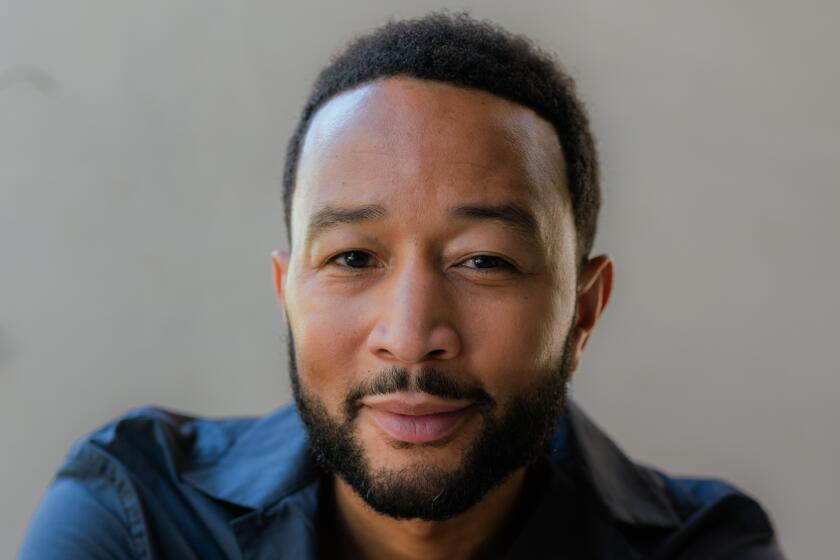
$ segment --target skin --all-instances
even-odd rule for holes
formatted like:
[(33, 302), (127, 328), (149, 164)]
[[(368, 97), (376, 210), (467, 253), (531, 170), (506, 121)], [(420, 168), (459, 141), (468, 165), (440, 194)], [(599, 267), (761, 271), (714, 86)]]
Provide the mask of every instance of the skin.
[[(291, 220), (291, 251), (273, 253), (276, 290), (294, 335), (302, 386), (319, 398), (334, 419), (342, 418), (341, 406), (351, 386), (394, 364), (413, 371), (426, 364), (481, 383), (502, 409), (560, 359), (568, 331), (573, 338), (572, 370), (577, 369), (583, 348), (608, 301), (612, 287), (613, 261), (604, 255), (590, 259), (576, 270), (576, 236), (560, 141), (551, 125), (529, 109), (487, 93), (399, 76), (372, 82), (337, 96), (319, 110), (308, 129), (300, 159)], [(344, 481), (335, 479), (336, 510), (348, 552), (359, 558), (469, 558), (485, 555), (521, 490), (525, 468), (517, 471), (470, 510), (446, 521), (398, 520), (375, 513)], [(363, 409), (359, 412), (356, 435), (372, 468), (400, 469), (427, 463), (454, 470), (481, 427), (481, 416), (472, 414), (458, 428), (454, 438), (443, 447), (394, 446)], [(514, 205), (532, 216), (534, 228), (530, 235), (500, 219), (453, 216), (452, 208), (477, 205)], [(325, 208), (350, 209), (373, 206), (364, 219), (312, 228), (312, 220)]]

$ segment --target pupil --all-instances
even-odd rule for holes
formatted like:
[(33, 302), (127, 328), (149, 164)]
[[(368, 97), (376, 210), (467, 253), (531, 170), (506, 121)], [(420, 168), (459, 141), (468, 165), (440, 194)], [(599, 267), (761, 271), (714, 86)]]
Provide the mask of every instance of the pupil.
[(478, 256), (473, 258), (474, 265), (478, 268), (488, 268), (492, 267), (496, 264), (494, 257), (484, 256)]
[(367, 258), (367, 254), (359, 251), (350, 251), (345, 256), (345, 261), (348, 266), (353, 267), (362, 267), (366, 264)]

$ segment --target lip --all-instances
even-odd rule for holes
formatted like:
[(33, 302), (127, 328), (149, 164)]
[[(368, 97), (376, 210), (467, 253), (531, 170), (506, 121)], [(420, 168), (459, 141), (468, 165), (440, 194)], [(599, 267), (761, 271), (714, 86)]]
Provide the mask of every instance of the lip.
[(453, 433), (467, 416), (473, 412), (473, 403), (466, 401), (443, 400), (423, 394), (406, 392), (367, 399), (363, 404), (368, 407), (374, 422), (389, 436), (395, 440), (410, 443), (428, 443), (442, 439)]
[(472, 405), (472, 401), (443, 399), (422, 393), (412, 392), (399, 392), (386, 395), (365, 398), (362, 404), (372, 409), (401, 415), (414, 416), (432, 415), (452, 412), (464, 409)]

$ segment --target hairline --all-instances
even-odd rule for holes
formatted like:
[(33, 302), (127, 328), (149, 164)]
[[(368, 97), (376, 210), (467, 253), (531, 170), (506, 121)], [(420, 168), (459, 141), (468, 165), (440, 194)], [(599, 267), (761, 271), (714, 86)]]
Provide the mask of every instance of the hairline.
[(547, 117), (535, 108), (519, 101), (482, 87), (461, 84), (454, 80), (420, 77), (407, 72), (382, 74), (337, 90), (326, 96), (311, 106), (307, 106), (306, 118), (301, 120), (297, 126), (304, 125), (300, 130), (296, 129), (293, 137), (298, 137), (292, 171), (293, 175), (290, 187), (289, 208), (286, 209), (285, 220), (289, 246), (292, 247), (292, 230), (293, 202), (297, 187), (298, 172), (311, 127), (321, 110), (338, 97), (373, 84), (393, 79), (408, 79), (413, 81), (440, 84), (465, 90), (483, 93), (516, 105), (531, 112), (549, 125), (559, 145), (564, 172), (560, 183), (556, 188), (565, 189), (569, 202), (575, 234), (575, 269), (579, 272), (585, 257), (580, 254), (579, 232), (577, 226), (576, 210), (572, 199), (566, 150), (556, 125)]

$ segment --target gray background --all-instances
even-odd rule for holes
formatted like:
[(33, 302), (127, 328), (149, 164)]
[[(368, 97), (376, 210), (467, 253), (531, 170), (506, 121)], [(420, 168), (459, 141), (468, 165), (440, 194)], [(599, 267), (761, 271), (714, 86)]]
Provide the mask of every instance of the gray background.
[[(288, 401), (282, 322), (272, 291), (269, 253), (284, 242), (279, 188), (285, 143), (316, 71), (347, 39), (394, 16), (418, 15), (443, 2), (399, 4), (377, 0), (329, 5), (307, 2), (1, 0), (0, 5), (0, 520), (0, 557), (11, 556), (42, 493), (71, 441), (130, 407), (153, 403), (203, 415), (260, 414)], [(600, 138), (605, 199), (597, 248), (617, 258), (614, 298), (585, 355), (574, 389), (577, 398), (632, 456), (673, 473), (711, 474), (729, 479), (762, 499), (777, 523), (783, 546), (793, 558), (836, 558), (840, 462), (837, 349), (840, 344), (838, 142), (840, 89), (838, 3), (813, 1), (601, 2), (450, 3), (529, 35), (559, 55), (576, 77)]]

